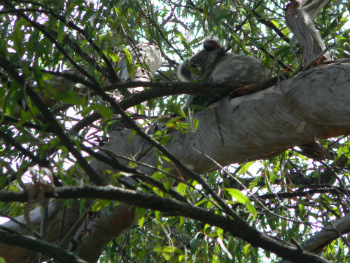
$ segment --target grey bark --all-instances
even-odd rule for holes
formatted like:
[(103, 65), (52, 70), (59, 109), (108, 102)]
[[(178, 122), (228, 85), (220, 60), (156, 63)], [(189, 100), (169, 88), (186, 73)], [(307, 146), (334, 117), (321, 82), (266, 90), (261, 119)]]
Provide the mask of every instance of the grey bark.
[[(324, 6), (330, 2), (330, 0), (315, 0), (311, 1), (303, 0), (292, 0), (286, 11), (286, 22), (289, 29), (293, 32), (295, 36), (298, 40), (303, 50), (303, 58), (306, 64), (313, 61), (316, 57), (326, 50), (326, 47), (321, 37), (316, 29), (314, 24), (314, 20), (318, 13)], [(330, 59), (330, 55), (329, 52), (325, 52), (324, 55), (327, 59)]]

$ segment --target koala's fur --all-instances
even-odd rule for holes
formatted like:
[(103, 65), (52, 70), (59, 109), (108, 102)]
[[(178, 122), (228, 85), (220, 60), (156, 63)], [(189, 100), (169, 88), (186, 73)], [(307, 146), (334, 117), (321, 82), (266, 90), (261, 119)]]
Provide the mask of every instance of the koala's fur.
[(189, 81), (194, 80), (219, 82), (229, 82), (235, 84), (251, 84), (265, 80), (270, 77), (269, 71), (255, 58), (243, 55), (235, 55), (231, 53), (225, 53), (225, 48), (220, 43), (218, 39), (213, 37), (208, 37), (203, 43), (203, 50), (183, 62), (178, 69), (178, 76), (183, 81)]
[[(190, 81), (194, 80), (203, 81), (212, 81), (218, 83), (226, 83), (247, 85), (265, 80), (270, 77), (269, 71), (255, 58), (244, 55), (235, 55), (231, 53), (226, 53), (224, 48), (220, 43), (218, 39), (213, 37), (208, 37), (203, 43), (203, 50), (183, 62), (178, 69), (178, 76), (183, 81)], [(211, 98), (200, 97), (191, 95), (187, 100), (183, 108), (185, 111), (190, 105), (203, 108), (220, 99), (219, 97)]]

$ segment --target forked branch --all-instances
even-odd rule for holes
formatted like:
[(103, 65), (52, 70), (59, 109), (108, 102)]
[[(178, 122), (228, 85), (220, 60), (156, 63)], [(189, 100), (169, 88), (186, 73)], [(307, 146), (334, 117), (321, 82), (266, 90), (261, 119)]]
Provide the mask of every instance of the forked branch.
[[(323, 41), (314, 24), (314, 20), (319, 11), (327, 4), (331, 1), (329, 0), (292, 0), (288, 6), (286, 10), (286, 23), (290, 30), (294, 33), (300, 44), (303, 50), (303, 59), (306, 64), (310, 62), (327, 49)], [(326, 60), (330, 60), (330, 56), (329, 52), (325, 52), (322, 57)]]

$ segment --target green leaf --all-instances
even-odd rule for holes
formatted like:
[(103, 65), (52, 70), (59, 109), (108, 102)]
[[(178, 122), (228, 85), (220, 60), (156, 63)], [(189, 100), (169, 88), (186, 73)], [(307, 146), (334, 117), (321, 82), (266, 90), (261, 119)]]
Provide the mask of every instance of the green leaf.
[(145, 220), (145, 216), (147, 209), (139, 207), (137, 207), (135, 212), (135, 216), (138, 220), (139, 227), (142, 228), (144, 224)]
[(25, 21), (21, 18), (17, 20), (14, 27), (13, 36), (14, 46), (19, 56), (20, 57), (22, 57), (24, 55), (25, 49), (23, 44), (24, 34), (23, 25)]
[(254, 216), (254, 219), (257, 215), (257, 212), (255, 208), (251, 203), (250, 199), (240, 191), (237, 189), (232, 188), (228, 188), (224, 190), (227, 191), (231, 196), (237, 200), (237, 202), (241, 203), (246, 205), (246, 207), (250, 213)]
[(163, 173), (158, 171), (156, 172), (153, 174), (152, 173), (152, 178), (156, 179), (157, 180), (162, 180), (166, 175)]
[(107, 119), (111, 117), (113, 115), (113, 111), (109, 108), (105, 106), (97, 104), (93, 104), (95, 105), (91, 105), (91, 107), (99, 112), (102, 116), (102, 117)]
[(247, 256), (249, 255), (250, 251), (250, 247), (251, 245), (250, 244), (246, 244), (244, 247), (244, 255)]
[(118, 7), (113, 8), (115, 9), (115, 11), (118, 15), (119, 16), (123, 16), (123, 11)]
[(185, 195), (185, 192), (187, 185), (183, 183), (179, 183), (177, 186), (176, 191), (177, 189), (177, 193), (178, 191), (181, 195)]
[(248, 202), (250, 202), (249, 198), (238, 190), (239, 189), (230, 188), (229, 188), (225, 189), (225, 190), (240, 203), (244, 204)]
[(142, 228), (145, 220), (145, 219), (144, 215), (142, 218), (141, 216), (138, 220), (139, 227)]
[(65, 36), (65, 31), (64, 33), (65, 25), (65, 24), (61, 22), (60, 24), (59, 22), (59, 27), (57, 31), (57, 37), (60, 43), (61, 42), (62, 42)]
[[(60, 101), (66, 103), (74, 105), (82, 105), (84, 101), (84, 99), (83, 98), (79, 98), (75, 92), (71, 91), (64, 91), (66, 92), (61, 92), (55, 95), (54, 98), (56, 101)], [(94, 105), (91, 106), (94, 108)], [(102, 113), (101, 114), (102, 116)]]
[(168, 179), (170, 178), (165, 177), (163, 181), (163, 185), (165, 189), (165, 190), (169, 192), (170, 189), (172, 184), (171, 182), (172, 181)]
[(256, 161), (250, 161), (252, 162), (248, 162), (244, 164), (238, 172), (238, 175), (245, 174), (248, 170), (255, 162)]
[(198, 241), (196, 237), (194, 238), (190, 241), (190, 249), (192, 254), (193, 254), (197, 251), (198, 247)]
[(236, 36), (233, 34), (231, 36), (238, 45), (244, 50), (246, 50), (247, 49), (243, 42)]
[(162, 212), (158, 211), (153, 212), (155, 213), (155, 217), (156, 217), (158, 223), (161, 224), (161, 213)]
[(332, 199), (326, 195), (324, 194), (322, 194), (322, 198), (330, 204), (332, 204), (333, 203), (333, 199)]
[(129, 51), (125, 48), (124, 49), (125, 55), (127, 70), (130, 76), (131, 77), (132, 77), (134, 73), (134, 69), (132, 61), (132, 56)]
[(118, 54), (117, 53), (113, 53), (109, 55), (111, 58), (113, 62), (118, 62), (120, 60)]
[(271, 23), (278, 28), (280, 27), (277, 21), (275, 20), (270, 20)]
[(257, 212), (254, 206), (249, 202), (250, 203), (247, 203), (245, 204), (247, 209), (248, 209), (248, 211), (252, 214), (255, 219), (257, 215)]

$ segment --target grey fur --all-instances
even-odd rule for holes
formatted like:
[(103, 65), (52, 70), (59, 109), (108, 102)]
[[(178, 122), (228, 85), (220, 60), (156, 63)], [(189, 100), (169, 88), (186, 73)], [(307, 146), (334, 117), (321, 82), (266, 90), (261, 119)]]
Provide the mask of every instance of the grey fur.
[(243, 55), (235, 55), (231, 53), (225, 53), (225, 50), (217, 38), (209, 37), (203, 43), (203, 50), (183, 62), (178, 69), (178, 76), (183, 81), (199, 80), (202, 81), (225, 82), (230, 82), (234, 84), (250, 84), (264, 80), (270, 77), (269, 71), (255, 58)]
[[(203, 41), (203, 49), (189, 59), (185, 60), (178, 68), (178, 77), (183, 81), (190, 81), (194, 80), (203, 81), (212, 81), (218, 83), (247, 84), (250, 84), (268, 79), (270, 75), (269, 71), (255, 58), (243, 55), (237, 55), (225, 52), (225, 48), (221, 45), (218, 39), (214, 37), (209, 37)], [(194, 103), (196, 96), (190, 96), (182, 109), (187, 109), (188, 106)]]

